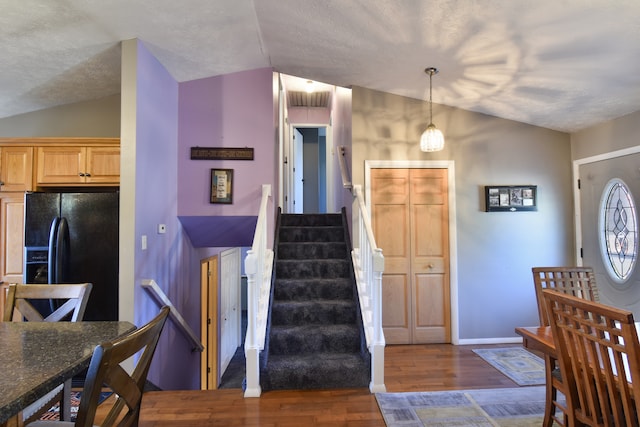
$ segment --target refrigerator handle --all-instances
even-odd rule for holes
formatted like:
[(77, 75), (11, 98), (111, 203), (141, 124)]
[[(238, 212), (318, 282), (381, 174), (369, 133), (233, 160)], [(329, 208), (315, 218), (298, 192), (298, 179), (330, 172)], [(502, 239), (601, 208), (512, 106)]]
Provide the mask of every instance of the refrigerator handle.
[(48, 247), (48, 264), (47, 269), (48, 275), (47, 279), (49, 284), (55, 283), (56, 272), (55, 271), (57, 263), (56, 264), (57, 252), (57, 245), (58, 231), (60, 219), (59, 217), (55, 217), (52, 222), (50, 228)]
[(70, 246), (69, 226), (66, 217), (61, 217), (59, 222), (56, 243), (56, 252), (55, 283), (65, 283), (68, 278), (68, 269)]
[(48, 271), (48, 280), (50, 284), (65, 283), (67, 274), (69, 258), (70, 246), (69, 228), (66, 218), (62, 217), (54, 219), (50, 233)]

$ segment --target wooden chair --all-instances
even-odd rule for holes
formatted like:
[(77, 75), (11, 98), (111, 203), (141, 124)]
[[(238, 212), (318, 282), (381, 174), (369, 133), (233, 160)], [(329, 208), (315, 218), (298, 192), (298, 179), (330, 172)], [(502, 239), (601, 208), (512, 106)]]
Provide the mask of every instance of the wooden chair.
[[(599, 301), (599, 297), (594, 274), (592, 267), (534, 267), (532, 270), (538, 307), (540, 326), (549, 326), (550, 322), (543, 299), (542, 290), (547, 289), (554, 289), (560, 292), (593, 301)], [(549, 355), (545, 355), (546, 399), (543, 427), (551, 427), (554, 421), (561, 425), (566, 425), (566, 417), (557, 415), (555, 410), (560, 410), (562, 414), (566, 413), (566, 406), (558, 400), (558, 390), (565, 396), (566, 392), (558, 367), (557, 360)]]
[[(81, 284), (62, 284), (58, 285), (40, 284), (11, 284), (8, 289), (3, 316), (3, 321), (23, 321), (38, 322), (42, 321), (51, 322), (63, 320), (78, 321), (82, 320), (92, 286), (89, 282)], [(22, 417), (25, 423), (32, 421), (37, 419), (57, 402), (63, 403), (64, 384), (62, 384), (23, 410)], [(48, 301), (54, 299), (61, 305), (50, 314), (40, 312), (32, 303), (37, 300)], [(69, 408), (62, 408), (65, 414), (69, 414)], [(71, 386), (69, 381), (67, 388)]]
[(546, 289), (543, 294), (550, 320), (564, 383), (567, 390), (567, 414), (569, 426), (638, 426), (640, 406), (640, 344), (633, 315), (631, 312)]
[[(127, 335), (116, 340), (98, 345), (94, 350), (83, 389), (77, 416), (75, 423), (59, 421), (38, 421), (28, 424), (29, 427), (58, 427), (63, 426), (88, 427), (93, 426), (100, 397), (103, 387), (109, 387), (117, 397), (104, 420), (100, 425), (104, 427), (116, 425), (120, 427), (137, 426), (139, 418), (142, 397), (148, 371), (162, 330), (170, 310), (166, 305), (160, 311), (158, 315), (148, 323)], [(140, 352), (136, 365), (131, 375), (121, 367), (121, 363), (134, 355)]]
[[(67, 319), (73, 321), (82, 320), (92, 286), (89, 282), (82, 284), (58, 284), (54, 285), (30, 284), (13, 284), (9, 286), (4, 312), (3, 321), (21, 320), (54, 322)], [(53, 300), (57, 300), (62, 304), (51, 314), (43, 314), (32, 304), (32, 300)]]

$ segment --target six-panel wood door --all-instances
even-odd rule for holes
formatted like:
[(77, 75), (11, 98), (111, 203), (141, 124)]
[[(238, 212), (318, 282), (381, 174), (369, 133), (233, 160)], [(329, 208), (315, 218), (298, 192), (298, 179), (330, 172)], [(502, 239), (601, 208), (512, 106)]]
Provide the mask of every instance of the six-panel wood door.
[(444, 343), (451, 342), (450, 307), (448, 214), (448, 186), (446, 169), (371, 169), (371, 211), (374, 233), (379, 247), (383, 249), (385, 268), (382, 287), (383, 301), (383, 325), (386, 342), (392, 344)]

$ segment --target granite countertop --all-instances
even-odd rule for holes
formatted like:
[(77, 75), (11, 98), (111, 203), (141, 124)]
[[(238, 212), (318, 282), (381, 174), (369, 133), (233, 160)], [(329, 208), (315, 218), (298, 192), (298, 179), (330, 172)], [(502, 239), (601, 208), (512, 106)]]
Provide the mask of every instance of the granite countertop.
[(0, 322), (0, 360), (2, 364), (2, 375), (0, 375), (0, 423), (5, 421), (58, 385), (79, 373), (88, 366), (95, 346), (105, 341), (112, 340), (134, 329), (134, 325), (127, 322)]

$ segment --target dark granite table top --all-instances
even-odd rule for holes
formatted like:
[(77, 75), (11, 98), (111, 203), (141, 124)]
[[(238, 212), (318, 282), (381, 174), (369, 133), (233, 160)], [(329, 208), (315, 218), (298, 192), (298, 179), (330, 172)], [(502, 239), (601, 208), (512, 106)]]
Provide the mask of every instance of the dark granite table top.
[(0, 377), (0, 423), (4, 422), (48, 392), (88, 367), (93, 350), (99, 343), (112, 340), (134, 329), (134, 325), (127, 322), (0, 322), (0, 360), (2, 373)]

